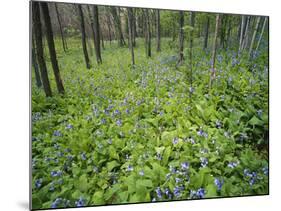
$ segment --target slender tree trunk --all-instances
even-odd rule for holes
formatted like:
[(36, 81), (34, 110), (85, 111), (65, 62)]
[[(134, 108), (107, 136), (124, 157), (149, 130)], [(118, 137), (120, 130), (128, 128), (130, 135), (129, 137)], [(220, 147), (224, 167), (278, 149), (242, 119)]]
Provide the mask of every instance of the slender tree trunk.
[(91, 24), (92, 26), (94, 38), (94, 42), (96, 58), (98, 64), (100, 64), (102, 63), (101, 52), (100, 45), (101, 47), (100, 40), (100, 34), (101, 36), (100, 29), (99, 19), (98, 10), (98, 6), (94, 5), (93, 8), (93, 23)]
[(100, 32), (101, 44), (103, 51), (105, 48), (104, 41), (104, 37), (101, 29), (100, 27)]
[(115, 29), (117, 32), (119, 39), (119, 46), (121, 47), (125, 45), (126, 44), (124, 38), (122, 31), (121, 22), (120, 18), (117, 12), (117, 9), (114, 7), (110, 7), (111, 13), (112, 14), (115, 27)]
[(62, 94), (65, 92), (59, 69), (59, 67), (56, 54), (55, 45), (54, 41), (52, 28), (51, 21), (49, 13), (49, 9), (47, 3), (45, 2), (40, 2), (41, 7), (43, 15), (45, 25), (46, 29), (46, 36), (48, 44), (50, 56), (56, 83), (57, 87), (59, 93)]
[(248, 45), (249, 34), (250, 22), (250, 16), (248, 16), (246, 20), (246, 24), (243, 38), (241, 51), (243, 51)]
[(183, 30), (184, 24), (184, 13), (183, 11), (179, 11), (179, 27), (180, 25), (179, 32), (179, 59), (177, 65), (182, 65), (184, 58), (184, 52), (183, 54), (184, 46), (184, 28)]
[(78, 11), (80, 18), (80, 23), (82, 38), (82, 44), (84, 56), (85, 61), (86, 65), (86, 68), (89, 69), (91, 68), (88, 54), (86, 42), (86, 38), (85, 27), (84, 17), (82, 9), (82, 5), (79, 4), (78, 7)]
[(230, 47), (231, 43), (231, 35), (232, 21), (230, 18), (229, 20), (227, 34), (227, 46)]
[(262, 31), (261, 31), (259, 39), (256, 47), (256, 52), (258, 50), (262, 37), (264, 32), (267, 20), (267, 16), (266, 18), (265, 16), (263, 26), (262, 27)]
[(108, 15), (106, 16), (107, 20), (106, 18), (107, 22), (108, 32), (110, 44), (111, 44), (112, 37), (110, 36), (112, 36), (111, 33), (111, 25), (110, 16)]
[(151, 42), (150, 21), (148, 9), (144, 9), (145, 18), (146, 32), (145, 30), (146, 38), (146, 53), (147, 57), (151, 57)]
[(254, 46), (254, 42), (256, 38), (256, 34), (259, 26), (260, 18), (261, 17), (257, 17), (256, 22), (256, 23), (253, 34), (250, 46), (249, 52), (249, 56), (251, 59), (252, 55), (252, 51)]
[(135, 64), (134, 55), (133, 38), (133, 13), (132, 8), (127, 8), (128, 16), (128, 22), (129, 38), (129, 47), (131, 52), (131, 56), (132, 66), (136, 65)]
[(242, 49), (242, 44), (243, 40), (244, 30), (245, 21), (246, 17), (243, 15), (241, 19), (240, 35), (239, 46), (239, 53)]
[(64, 52), (66, 52), (67, 47), (66, 40), (64, 36), (63, 29), (62, 31), (62, 26), (60, 16), (58, 10), (57, 3), (55, 3), (55, 9), (58, 21), (60, 32), (62, 41), (63, 47)]
[[(193, 67), (192, 63), (193, 47), (193, 31), (194, 30), (192, 29), (189, 34), (190, 35), (189, 40), (189, 60), (190, 76), (190, 84), (192, 88), (192, 84), (193, 80), (192, 81), (193, 73)], [(194, 28), (195, 20), (195, 14), (196, 13), (192, 12), (190, 14), (190, 26), (193, 28)], [(191, 92), (190, 93), (191, 95)]]
[(208, 45), (208, 41), (209, 31), (210, 18), (208, 15), (205, 29), (204, 45), (204, 49), (207, 49)]
[(36, 84), (38, 88), (41, 88), (42, 84), (40, 74), (40, 72), (37, 61), (37, 57), (35, 51), (35, 47), (36, 49), (35, 44), (34, 38), (32, 35), (32, 64), (34, 68), (36, 81)]
[(133, 10), (133, 26), (132, 24), (133, 30), (133, 47), (136, 47), (136, 39), (137, 35), (136, 24), (136, 13), (134, 9)]
[(41, 74), (42, 81), (45, 94), (47, 97), (51, 97), (52, 95), (52, 93), (49, 81), (46, 65), (44, 58), (44, 53), (42, 41), (42, 33), (40, 15), (40, 11), (39, 2), (32, 2), (32, 13), (33, 27), (35, 38), (36, 47), (36, 51), (38, 59), (39, 67)]
[(219, 28), (220, 19), (220, 15), (218, 13), (216, 16), (216, 25), (214, 37), (213, 46), (212, 54), (211, 67), (211, 72), (209, 85), (209, 89), (210, 91), (212, 87), (212, 83), (215, 78), (216, 71), (215, 70), (215, 66), (217, 45), (217, 39)]
[(160, 52), (161, 50), (161, 32), (160, 17), (160, 10), (157, 9), (156, 12), (156, 27), (157, 41), (156, 40), (157, 46), (157, 52)]

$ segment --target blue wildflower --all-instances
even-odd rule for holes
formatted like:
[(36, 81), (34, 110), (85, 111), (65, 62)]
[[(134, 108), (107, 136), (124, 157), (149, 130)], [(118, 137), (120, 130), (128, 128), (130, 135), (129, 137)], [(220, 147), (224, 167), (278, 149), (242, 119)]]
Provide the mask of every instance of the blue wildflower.
[(101, 119), (101, 124), (105, 124), (106, 123), (106, 119), (104, 118)]
[(188, 162), (185, 162), (181, 163), (181, 167), (184, 171), (185, 170), (189, 169), (189, 163)]
[(229, 162), (229, 164), (227, 166), (231, 168), (236, 168), (234, 167), (238, 166), (239, 162)]
[(158, 160), (162, 160), (162, 157), (160, 153), (157, 153), (156, 156), (157, 161)]
[(257, 109), (257, 114), (260, 118), (262, 115), (263, 111), (264, 110), (260, 109), (258, 111)]
[(75, 204), (78, 208), (79, 207), (85, 206), (85, 201), (81, 196), (78, 201), (75, 202)]
[(119, 118), (116, 122), (117, 126), (122, 126), (122, 122)]
[(181, 179), (177, 177), (175, 179), (176, 183), (178, 183), (182, 182), (182, 179)]
[(157, 195), (158, 198), (162, 198), (162, 193), (160, 187), (157, 187), (155, 191)]
[(67, 124), (66, 129), (70, 129), (68, 130), (73, 129), (73, 125), (69, 124)]
[(208, 163), (208, 159), (204, 157), (201, 157), (200, 160), (201, 161), (201, 165), (202, 167), (206, 167)]
[(218, 189), (218, 191), (220, 191), (224, 182), (224, 181), (217, 178), (215, 178), (214, 182)]
[(205, 190), (202, 188), (200, 188), (198, 189), (196, 194), (198, 198), (204, 198), (205, 194)]
[(190, 193), (190, 198), (195, 198), (197, 196), (197, 192), (193, 190), (191, 190)]
[(269, 173), (269, 168), (267, 167), (263, 167), (262, 170), (264, 175), (268, 175)]
[(132, 165), (128, 165), (127, 170), (128, 171), (133, 171), (133, 166)]
[(216, 128), (221, 128), (222, 127), (222, 123), (218, 120), (217, 119), (215, 125), (216, 123)]
[(41, 187), (42, 185), (43, 180), (41, 177), (39, 180), (38, 178), (35, 182), (35, 186), (37, 189)]
[(175, 146), (179, 141), (179, 140), (176, 136), (175, 139), (174, 137), (172, 141)]
[(62, 174), (62, 172), (60, 171), (51, 171), (51, 176), (54, 177), (61, 176)]
[(176, 186), (173, 191), (173, 193), (177, 199), (178, 198), (181, 196), (181, 192), (182, 188), (177, 186)]
[(54, 183), (52, 182), (51, 181), (49, 189), (50, 191), (54, 191), (55, 187), (54, 188)]
[(82, 160), (86, 160), (87, 158), (85, 152), (84, 152), (82, 153), (81, 154), (81, 158)]
[(60, 198), (56, 198), (54, 202), (51, 204), (51, 208), (57, 208), (57, 207), (62, 201), (62, 199)]
[(58, 137), (62, 136), (61, 132), (59, 130), (55, 130), (53, 134), (53, 136), (57, 136)]

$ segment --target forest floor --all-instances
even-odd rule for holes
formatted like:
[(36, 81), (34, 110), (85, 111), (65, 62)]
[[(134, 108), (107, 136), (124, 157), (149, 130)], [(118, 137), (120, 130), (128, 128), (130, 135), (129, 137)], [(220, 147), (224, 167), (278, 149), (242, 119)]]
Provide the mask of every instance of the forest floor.
[(177, 55), (173, 42), (162, 38), (162, 51), (157, 53), (154, 48), (155, 44), (153, 41), (152, 58), (146, 58), (142, 40), (137, 40), (135, 51), (136, 66), (132, 67), (130, 53), (127, 47), (121, 48), (115, 43), (107, 43), (102, 53), (103, 64), (97, 66), (91, 52), (92, 68), (86, 70), (80, 40), (72, 38), (68, 40), (69, 50), (64, 54), (57, 41), (58, 60), (66, 92), (64, 96), (57, 94), (50, 62), (46, 59), (54, 97), (46, 98), (42, 89), (37, 89), (34, 77), (32, 79), (32, 170), (33, 182), (32, 186), (33, 208), (70, 207), (81, 205), (113, 204), (134, 202), (157, 201), (263, 194), (268, 194), (268, 155), (266, 150), (258, 150), (267, 146), (268, 122), (268, 88), (267, 51), (258, 52), (251, 63), (247, 62), (246, 55), (242, 54), (239, 60), (234, 50), (220, 50), (217, 55), (216, 68), (217, 72), (215, 81), (210, 92), (208, 87), (210, 74), (210, 52), (194, 47), (193, 58), (192, 87), (190, 83), (191, 74), (188, 67), (188, 58), (181, 67), (176, 67)]

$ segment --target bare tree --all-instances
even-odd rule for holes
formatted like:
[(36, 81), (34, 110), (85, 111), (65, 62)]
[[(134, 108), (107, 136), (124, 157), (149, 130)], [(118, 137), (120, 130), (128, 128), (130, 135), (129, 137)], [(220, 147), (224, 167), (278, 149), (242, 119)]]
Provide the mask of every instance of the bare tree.
[(193, 69), (192, 61), (193, 47), (193, 30), (195, 22), (195, 14), (196, 13), (192, 12), (190, 14), (190, 25), (192, 28), (189, 33), (189, 61), (190, 77), (190, 84), (192, 88), (192, 83), (193, 71), (192, 73)]
[(243, 39), (242, 43), (241, 50), (242, 51), (247, 47), (248, 43), (249, 36), (250, 22), (251, 19), (249, 15), (246, 19), (246, 24), (244, 32)]
[(52, 96), (52, 93), (49, 81), (46, 64), (44, 58), (44, 53), (42, 41), (42, 33), (40, 15), (40, 11), (39, 2), (32, 2), (32, 13), (33, 27), (35, 38), (36, 47), (36, 51), (38, 59), (39, 67), (43, 84), (44, 91), (46, 96), (48, 97)]
[(256, 52), (258, 50), (262, 37), (264, 32), (267, 21), (267, 17), (265, 17), (264, 20), (261, 33), (260, 34), (258, 42), (256, 48)]
[(132, 8), (127, 8), (128, 16), (128, 22), (129, 38), (129, 46), (131, 53), (131, 57), (132, 65), (135, 65), (134, 54), (133, 38), (133, 13)]
[(40, 74), (40, 72), (37, 61), (37, 57), (35, 51), (35, 47), (36, 49), (35, 44), (34, 37), (32, 34), (32, 64), (35, 72), (36, 84), (39, 89), (42, 85)]
[(56, 83), (57, 87), (59, 93), (63, 94), (64, 92), (64, 88), (62, 80), (60, 74), (59, 67), (57, 59), (54, 41), (52, 28), (50, 16), (48, 7), (47, 2), (40, 2), (41, 7), (43, 15), (45, 25), (47, 42), (48, 42), (49, 52), (50, 56)]
[(220, 19), (220, 15), (218, 13), (216, 16), (216, 25), (214, 37), (212, 53), (211, 66), (211, 72), (209, 84), (209, 89), (210, 91), (212, 87), (212, 83), (215, 78), (216, 71), (215, 70), (215, 66), (217, 45), (217, 39), (219, 28)]
[(119, 39), (119, 46), (121, 47), (125, 45), (126, 44), (124, 38), (122, 31), (121, 22), (119, 15), (118, 15), (116, 7), (110, 7), (111, 14), (112, 14), (115, 27), (115, 29), (117, 32)]
[(239, 47), (239, 53), (242, 49), (243, 38), (244, 32), (244, 28), (246, 17), (243, 15), (241, 18), (240, 32)]
[(204, 49), (207, 49), (208, 45), (208, 40), (209, 32), (210, 18), (211, 17), (207, 16), (207, 20), (205, 25), (205, 29), (204, 44)]
[(160, 17), (160, 11), (158, 8), (156, 11), (156, 28), (157, 42), (156, 40), (157, 46), (157, 51), (160, 52), (161, 50), (161, 32)]
[(184, 52), (183, 54), (184, 46), (184, 27), (183, 29), (184, 25), (184, 13), (183, 11), (179, 11), (179, 57), (177, 65), (182, 65), (184, 58)]
[(260, 19), (260, 17), (257, 17), (256, 22), (255, 28), (254, 29), (252, 38), (249, 50), (249, 56), (251, 59), (252, 52), (254, 45), (254, 43), (256, 36), (259, 25)]
[(78, 11), (80, 18), (80, 23), (82, 38), (82, 44), (84, 56), (85, 61), (86, 65), (86, 68), (89, 69), (91, 68), (87, 49), (86, 40), (85, 26), (84, 17), (82, 9), (82, 5), (78, 4), (80, 5), (77, 5)]
[(60, 31), (63, 47), (65, 53), (67, 48), (67, 43), (65, 38), (64, 35), (62, 28), (61, 19), (59, 14), (58, 9), (57, 3), (55, 3), (55, 9), (58, 21)]
[(148, 9), (144, 9), (144, 13), (145, 25), (145, 39), (146, 53), (147, 57), (151, 57), (151, 39), (150, 22), (150, 18)]

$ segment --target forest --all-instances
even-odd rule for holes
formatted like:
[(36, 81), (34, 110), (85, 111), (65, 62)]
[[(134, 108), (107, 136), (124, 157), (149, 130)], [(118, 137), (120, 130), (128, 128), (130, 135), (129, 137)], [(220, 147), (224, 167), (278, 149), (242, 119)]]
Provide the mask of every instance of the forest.
[(32, 209), (76, 207), (115, 204), (168, 201), (239, 196), (264, 195), (269, 193), (269, 68), (269, 18), (264, 16), (213, 13), (189, 11), (177, 11), (157, 9), (31, 1), (31, 26), (30, 39), (31, 73), (32, 173)]

